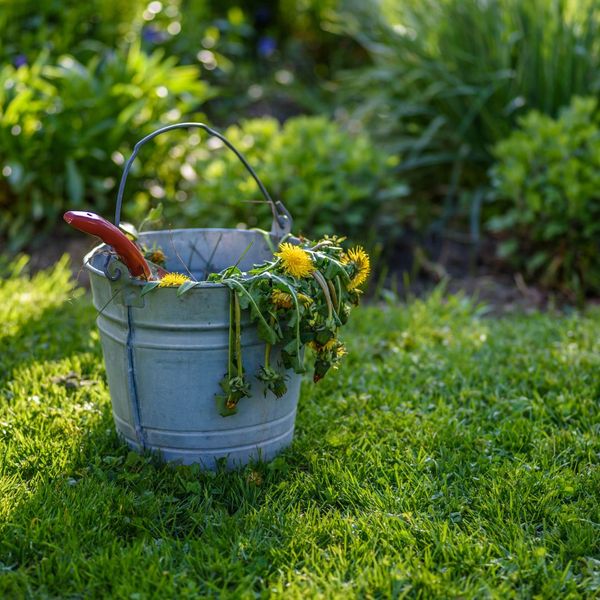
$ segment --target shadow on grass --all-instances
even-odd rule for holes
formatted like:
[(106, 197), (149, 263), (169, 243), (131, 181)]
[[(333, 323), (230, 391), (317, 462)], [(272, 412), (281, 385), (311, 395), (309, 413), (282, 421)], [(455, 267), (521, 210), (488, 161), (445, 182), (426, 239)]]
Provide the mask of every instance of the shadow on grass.
[[(290, 527), (286, 516), (299, 476), (310, 468), (306, 443), (295, 444), (270, 464), (258, 463), (237, 471), (202, 472), (200, 468), (166, 465), (155, 456), (132, 453), (115, 432), (99, 342), (94, 321), (96, 312), (86, 296), (53, 304), (0, 337), (4, 352), (0, 353), (0, 579), (0, 597), (87, 595), (125, 597), (138, 593), (156, 597), (164, 583), (163, 597), (173, 597), (174, 591), (193, 584), (192, 594), (215, 594), (215, 590), (244, 591), (261, 588), (262, 577), (273, 573), (273, 553), (289, 541)], [(89, 386), (59, 380), (71, 370), (91, 382)]]
[(62, 454), (51, 459), (42, 451), (32, 466), (12, 475), (21, 479), (19, 499), (5, 515), (0, 530), (0, 566), (4, 565), (4, 577), (0, 578), (0, 594), (4, 597), (33, 590), (56, 595), (79, 593), (122, 595), (115, 586), (131, 586), (131, 594), (147, 586), (139, 582), (160, 563), (175, 590), (180, 588), (175, 579), (189, 575), (203, 594), (215, 589), (243, 589), (256, 584), (256, 576), (271, 571), (270, 558), (274, 550), (284, 542), (281, 506), (270, 512), (280, 486), (286, 484), (291, 462), (299, 468), (304, 458), (291, 449), (270, 464), (259, 463), (236, 471), (203, 472), (196, 466), (175, 466), (162, 463), (156, 455), (133, 453), (115, 434), (109, 402), (105, 401), (100, 412), (86, 428), (79, 426), (75, 437), (63, 438), (54, 449)]
[[(277, 529), (264, 522), (280, 486), (286, 482), (291, 464), (302, 470), (305, 458), (292, 448), (270, 464), (258, 463), (236, 471), (202, 472), (198, 466), (165, 465), (156, 455), (133, 453), (116, 434), (98, 340), (89, 338), (89, 328), (95, 331), (94, 312), (84, 298), (47, 309), (3, 340), (11, 349), (3, 358), (3, 385), (18, 378), (17, 388), (41, 398), (33, 405), (8, 399), (7, 412), (21, 412), (12, 422), (4, 452), (0, 478), (5, 499), (0, 505), (0, 567), (4, 572), (0, 580), (0, 597), (10, 597), (35, 591), (51, 595), (85, 594), (122, 595), (115, 586), (131, 586), (131, 594), (137, 591), (135, 580), (127, 583), (128, 571), (137, 573), (138, 580), (158, 562), (166, 564), (175, 590), (174, 577), (189, 570), (203, 593), (209, 593), (211, 584), (226, 589), (231, 579), (252, 586), (258, 572), (269, 568), (269, 556), (283, 541)], [(49, 382), (50, 363), (61, 361), (61, 369), (76, 364), (95, 382), (89, 387), (71, 387)]]

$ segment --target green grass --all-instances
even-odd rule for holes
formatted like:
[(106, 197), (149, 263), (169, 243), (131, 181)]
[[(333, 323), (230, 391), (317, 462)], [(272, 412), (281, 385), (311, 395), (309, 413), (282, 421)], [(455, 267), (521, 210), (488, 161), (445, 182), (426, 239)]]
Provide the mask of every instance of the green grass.
[(318, 598), (469, 597), (594, 597), (600, 586), (599, 489), (600, 312), (486, 318), (472, 302), (455, 296), (443, 301), (441, 292), (406, 306), (360, 309), (346, 335), (350, 352), (343, 367), (316, 386), (304, 385), (293, 447), (269, 465), (259, 464), (239, 472), (202, 473), (192, 467), (168, 468), (154, 459), (129, 453), (115, 435), (93, 311), (82, 292), (73, 290), (64, 263), (31, 279), (17, 274), (0, 284), (0, 597), (123, 598), (183, 598), (203, 596)]

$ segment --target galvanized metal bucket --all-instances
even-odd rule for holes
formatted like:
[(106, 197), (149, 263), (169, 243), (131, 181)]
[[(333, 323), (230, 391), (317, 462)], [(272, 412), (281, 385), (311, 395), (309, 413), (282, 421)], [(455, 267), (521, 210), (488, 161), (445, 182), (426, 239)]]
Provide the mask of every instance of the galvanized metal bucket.
[[(94, 305), (99, 312), (98, 322), (116, 430), (133, 449), (157, 451), (167, 461), (177, 461), (185, 464), (200, 463), (205, 469), (214, 469), (221, 458), (228, 467), (242, 466), (252, 460), (269, 460), (292, 442), (301, 377), (288, 371), (287, 392), (280, 400), (269, 393), (266, 397), (258, 381), (253, 382), (251, 397), (240, 400), (237, 414), (223, 418), (217, 408), (214, 395), (221, 392), (219, 384), (227, 370), (230, 290), (221, 284), (206, 282), (178, 297), (176, 288), (158, 288), (142, 296), (143, 282), (129, 277), (126, 268), (108, 253), (109, 247), (100, 244), (85, 257), (85, 268), (89, 271)], [(199, 127), (218, 138), (239, 157), (255, 180), (273, 212), (273, 225), (269, 235), (259, 231), (228, 229), (184, 229), (143, 233), (139, 240), (150, 247), (155, 243), (168, 253), (166, 268), (170, 271), (189, 272), (200, 282), (211, 272), (217, 272), (236, 263), (251, 243), (239, 266), (243, 270), (272, 257), (272, 249), (291, 228), (291, 218), (280, 202), (275, 203), (243, 156), (220, 134), (201, 123), (183, 123), (159, 129), (139, 142), (125, 167), (118, 192), (115, 225), (119, 224), (123, 194), (129, 169), (142, 145), (160, 133), (178, 128)], [(242, 314), (242, 352), (245, 369), (249, 376), (257, 371), (265, 348), (247, 314)], [(280, 348), (274, 347), (272, 353), (273, 365), (278, 363)]]

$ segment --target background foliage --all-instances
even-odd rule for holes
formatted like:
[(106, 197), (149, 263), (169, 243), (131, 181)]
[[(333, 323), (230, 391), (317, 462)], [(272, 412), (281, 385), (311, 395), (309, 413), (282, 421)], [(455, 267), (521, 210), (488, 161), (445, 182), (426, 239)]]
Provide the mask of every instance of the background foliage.
[(600, 261), (598, 255), (600, 235), (600, 114), (596, 98), (575, 98), (556, 120), (533, 110), (520, 120), (520, 127), (495, 147), (498, 163), (493, 171), (493, 179), (499, 198), (507, 200), (502, 215), (490, 220), (490, 229), (502, 233), (504, 240), (499, 248), (503, 255), (510, 258), (516, 267), (525, 269), (530, 275), (537, 276), (546, 284), (577, 292), (587, 289), (600, 293)]
[(12, 248), (17, 248), (30, 238), (37, 227), (53, 227), (65, 207), (80, 208), (86, 207), (102, 212), (112, 207), (116, 183), (122, 167), (123, 159), (137, 139), (157, 126), (166, 118), (177, 120), (210, 95), (210, 88), (199, 80), (196, 67), (177, 66), (175, 57), (164, 59), (158, 50), (149, 56), (134, 45), (121, 55), (106, 53), (92, 58), (84, 64), (65, 54), (52, 63), (46, 53), (40, 55), (33, 64), (19, 67), (5, 66), (0, 73), (0, 160), (3, 177), (0, 181), (0, 204), (4, 218), (0, 233), (8, 234)]
[(114, 0), (87, 0), (83, 2), (76, 0), (1, 0), (0, 5), (0, 52), (3, 58), (19, 65), (25, 62), (32, 62), (40, 52), (46, 51), (54, 55), (92, 53), (103, 46), (114, 47), (126, 40), (133, 41), (131, 34), (134, 30), (146, 3), (141, 0), (129, 0), (125, 2)]
[[(384, 10), (378, 13), (373, 2), (351, 3), (347, 27), (370, 51), (374, 65), (358, 72), (348, 72), (344, 78), (356, 106), (354, 118), (366, 123), (377, 138), (383, 140), (389, 150), (405, 156), (398, 169), (409, 177), (416, 194), (423, 200), (422, 211), (416, 215), (417, 226), (426, 226), (434, 215), (448, 224), (452, 217), (479, 219), (483, 195), (477, 191), (488, 185), (487, 171), (494, 159), (492, 149), (496, 143), (511, 133), (519, 116), (534, 108), (553, 116), (576, 94), (597, 94), (600, 90), (600, 5), (593, 0), (496, 0), (488, 2), (477, 0), (421, 0), (384, 3)], [(488, 213), (498, 212), (492, 206)]]
[[(376, 149), (366, 134), (350, 135), (325, 117), (300, 116), (288, 120), (282, 126), (274, 118), (252, 119), (227, 128), (224, 134), (245, 156), (272, 195), (282, 201), (293, 217), (295, 231), (316, 237), (341, 231), (356, 239), (364, 239), (383, 219), (394, 188), (399, 195), (407, 190), (392, 187), (391, 171), (394, 159)], [(184, 224), (200, 227), (228, 227), (237, 226), (270, 228), (271, 213), (255, 182), (235, 155), (216, 140), (193, 135), (172, 149), (169, 160), (156, 165), (158, 180), (165, 187), (159, 195), (177, 200), (165, 203), (165, 222), (170, 225)], [(147, 192), (144, 198), (138, 196), (135, 206), (143, 208), (140, 215), (130, 214), (135, 220), (155, 201)]]
[[(121, 160), (144, 133), (165, 123), (201, 117), (222, 130), (231, 125), (252, 130), (252, 144), (231, 128), (275, 193), (289, 203), (301, 229), (316, 236), (334, 222), (353, 236), (372, 228), (391, 262), (406, 251), (406, 232), (433, 261), (445, 260), (434, 240), (460, 240), (476, 250), (489, 247), (481, 239), (493, 242), (500, 223), (530, 220), (526, 208), (494, 178), (508, 158), (495, 152), (531, 110), (555, 119), (574, 96), (598, 98), (600, 87), (600, 5), (594, 0), (365, 0), (278, 0), (274, 2), (255, 0), (74, 1), (1, 0), (0, 80), (0, 238), (12, 249), (28, 244), (39, 230), (52, 229), (61, 210), (84, 205), (103, 212), (111, 208)], [(262, 206), (236, 202), (255, 198), (241, 172), (217, 150), (215, 166), (199, 145), (174, 134), (168, 141), (161, 141), (134, 168), (129, 217), (138, 218), (157, 201), (164, 200), (168, 219), (180, 223), (180, 213), (192, 223), (254, 223), (263, 220)], [(589, 260), (568, 260), (562, 247), (519, 225), (517, 248), (530, 254), (531, 261), (515, 260), (515, 240), (502, 244), (496, 259), (487, 251), (478, 256), (487, 266), (522, 270), (526, 277), (572, 296), (596, 293), (595, 275), (589, 272)], [(598, 200), (567, 176), (563, 193), (581, 204), (581, 215), (596, 214)], [(579, 236), (568, 238), (574, 255), (590, 256), (589, 243)], [(596, 167), (591, 153), (583, 151), (576, 157), (583, 171)], [(278, 127), (272, 119), (281, 122), (302, 114), (317, 117)], [(212, 210), (221, 193), (227, 197), (222, 212)], [(554, 215), (570, 223), (564, 202)], [(538, 188), (544, 206), (549, 186)], [(324, 138), (318, 142), (311, 137), (318, 130)]]

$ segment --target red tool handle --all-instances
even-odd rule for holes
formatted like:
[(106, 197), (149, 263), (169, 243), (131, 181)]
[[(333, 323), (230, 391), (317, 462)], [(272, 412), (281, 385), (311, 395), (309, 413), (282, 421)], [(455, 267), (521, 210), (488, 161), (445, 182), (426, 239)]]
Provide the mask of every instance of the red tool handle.
[(118, 256), (127, 267), (133, 276), (140, 276), (148, 280), (152, 278), (152, 274), (149, 266), (139, 249), (131, 240), (126, 237), (124, 233), (111, 223), (97, 214), (85, 211), (69, 211), (64, 214), (64, 220), (73, 227), (81, 231), (98, 237), (107, 244), (113, 247)]

